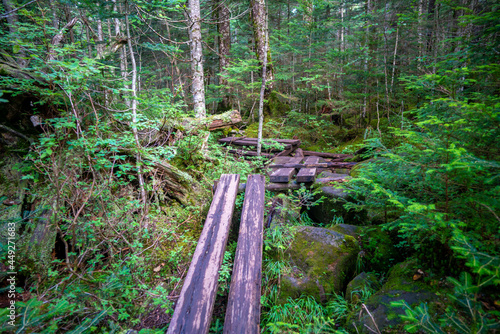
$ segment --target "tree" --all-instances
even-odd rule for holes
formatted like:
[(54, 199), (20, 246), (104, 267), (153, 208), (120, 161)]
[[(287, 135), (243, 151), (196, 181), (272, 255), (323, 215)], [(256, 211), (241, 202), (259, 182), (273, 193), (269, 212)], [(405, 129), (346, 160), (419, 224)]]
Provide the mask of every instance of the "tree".
[(190, 40), (190, 49), (192, 76), (192, 86), (191, 88), (193, 95), (194, 110), (197, 118), (206, 118), (205, 94), (204, 83), (203, 60), (202, 40), (201, 31), (201, 23), (200, 4), (199, 0), (188, 0), (188, 6), (186, 14), (187, 16), (188, 28)]
[[(229, 10), (224, 1), (218, 0), (217, 3), (217, 20), (219, 48), (219, 84), (222, 86), (227, 86), (227, 68), (229, 65), (229, 57), (231, 45), (230, 24), (230, 14)], [(230, 107), (230, 102), (228, 94), (224, 94), (222, 98), (221, 106), (218, 108), (224, 110), (228, 110)]]
[(269, 43), (268, 24), (268, 19), (265, 0), (250, 0), (251, 10), (251, 22), (253, 30), (253, 34), (255, 43), (256, 56), (262, 69), (264, 69), (263, 63), (267, 60), (266, 72), (265, 74), (267, 83), (265, 93), (265, 97), (267, 97), (273, 89), (273, 82), (274, 78), (273, 67), (271, 63), (271, 59)]

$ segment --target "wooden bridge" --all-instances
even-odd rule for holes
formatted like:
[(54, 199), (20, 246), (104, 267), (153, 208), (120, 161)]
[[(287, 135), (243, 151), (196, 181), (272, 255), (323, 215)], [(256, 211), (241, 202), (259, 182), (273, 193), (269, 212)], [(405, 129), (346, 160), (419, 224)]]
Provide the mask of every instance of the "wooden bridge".
[[(259, 333), (263, 234), (264, 208), (264, 194), (266, 189), (277, 191), (297, 188), (301, 183), (312, 184), (318, 172), (326, 168), (349, 168), (356, 163), (343, 162), (351, 155), (303, 151), (298, 148), (300, 140), (276, 140), (284, 145), (283, 151), (275, 155), (269, 168), (270, 183), (266, 186), (264, 175), (249, 175), (246, 185), (239, 185), (240, 176), (236, 174), (225, 174), (220, 178), (200, 237), (167, 333), (183, 333), (187, 334), (208, 333), (216, 296), (219, 274), (229, 234), (237, 193), (243, 189), (245, 193), (232, 278), (224, 325), (224, 333)], [(223, 143), (235, 143), (247, 147), (256, 146), (256, 138), (232, 137), (219, 140)], [(330, 178), (323, 182), (336, 182), (343, 181)], [(319, 154), (335, 160), (327, 161)], [(294, 157), (286, 157), (292, 152), (296, 152)], [(246, 151), (242, 154), (251, 155), (254, 152)], [(290, 183), (294, 175), (296, 180)], [(316, 182), (322, 182), (319, 178)]]
[[(220, 269), (227, 242), (239, 184), (239, 174), (224, 174), (220, 179), (190, 266), (167, 333), (183, 333), (187, 334), (208, 333), (214, 306)], [(224, 333), (259, 333), (260, 315), (261, 280), (265, 179), (263, 175), (250, 175), (247, 180), (232, 278), (224, 326)]]

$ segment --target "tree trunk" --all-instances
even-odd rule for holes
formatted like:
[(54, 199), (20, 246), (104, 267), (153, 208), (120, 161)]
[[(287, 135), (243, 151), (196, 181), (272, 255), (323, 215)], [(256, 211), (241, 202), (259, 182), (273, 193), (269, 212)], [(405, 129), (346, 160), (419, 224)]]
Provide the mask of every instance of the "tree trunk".
[(194, 109), (197, 118), (205, 118), (206, 116), (204, 83), (203, 60), (200, 15), (200, 4), (199, 0), (188, 0), (187, 16), (188, 20), (188, 28), (190, 40), (191, 63), (192, 73), (192, 88)]
[(138, 151), (136, 155), (138, 172), (139, 188), (143, 204), (145, 207), (147, 204), (147, 198), (145, 189), (144, 185), (144, 181), (142, 169), (142, 159), (139, 150), (141, 146), (139, 139), (137, 127), (137, 67), (134, 52), (132, 45), (129, 20), (127, 11), (125, 17), (126, 31), (132, 69), (132, 80), (131, 84), (132, 96), (131, 106), (132, 116), (131, 124), (132, 130), (136, 144), (136, 147)]
[(259, 157), (261, 153), (262, 143), (262, 136), (264, 116), (263, 113), (263, 105), (265, 93), (266, 83), (266, 78), (267, 72), (266, 74), (267, 58), (267, 43), (264, 44), (264, 50), (263, 48), (264, 54), (262, 72), (262, 82), (260, 94), (259, 107), (259, 124), (258, 129), (257, 150), (257, 154)]
[(20, 68), (24, 68), (27, 63), (26, 58), (26, 54), (22, 47), (19, 46), (17, 44), (16, 40), (21, 38), (21, 36), (18, 36), (17, 23), (18, 25), (18, 18), (17, 11), (15, 11), (11, 0), (2, 0), (6, 13), (10, 13), (6, 17), (9, 27), (9, 31), (11, 35), (10, 38), (12, 42), (16, 45), (15, 50), (18, 46), (18, 51), (13, 53), (18, 53), (19, 57), (15, 59)]
[[(225, 76), (227, 73), (227, 68), (229, 65), (229, 56), (231, 44), (230, 29), (230, 14), (229, 10), (223, 1), (219, 0), (217, 6), (218, 4), (218, 21), (219, 43), (219, 72), (220, 70), (219, 82), (221, 86), (225, 86), (222, 91), (226, 91), (228, 82)], [(228, 110), (230, 107), (230, 99), (227, 93), (224, 93), (222, 99), (222, 101), (220, 109), (224, 110)]]
[[(273, 89), (273, 79), (274, 81), (273, 67), (271, 61), (267, 23), (267, 14), (265, 0), (250, 0), (251, 8), (251, 19), (256, 49), (256, 54), (261, 68), (266, 70), (266, 73), (261, 73), (262, 77), (266, 77), (267, 83), (264, 96), (266, 98), (268, 97)], [(263, 66), (264, 62), (268, 63), (266, 67)]]

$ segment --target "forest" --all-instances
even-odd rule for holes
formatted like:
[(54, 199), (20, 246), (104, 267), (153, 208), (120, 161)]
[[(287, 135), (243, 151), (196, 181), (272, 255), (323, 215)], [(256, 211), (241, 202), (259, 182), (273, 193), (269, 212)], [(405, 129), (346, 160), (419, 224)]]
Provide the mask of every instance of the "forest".
[[(165, 333), (169, 326), (219, 180), (223, 174), (238, 174), (242, 185), (254, 174), (264, 175), (269, 186), (270, 153), (283, 150), (281, 143), (262, 139), (300, 140), (301, 151), (345, 158), (345, 167), (323, 172), (314, 184), (297, 183), (295, 189), (265, 190), (259, 332), (268, 333), (500, 333), (500, 2), (493, 0), (91, 0), (2, 0), (0, 7), (0, 333)], [(209, 333), (223, 333), (244, 193), (236, 196), (232, 227), (221, 262)], [(218, 142), (225, 137), (258, 138), (258, 152), (251, 157)]]

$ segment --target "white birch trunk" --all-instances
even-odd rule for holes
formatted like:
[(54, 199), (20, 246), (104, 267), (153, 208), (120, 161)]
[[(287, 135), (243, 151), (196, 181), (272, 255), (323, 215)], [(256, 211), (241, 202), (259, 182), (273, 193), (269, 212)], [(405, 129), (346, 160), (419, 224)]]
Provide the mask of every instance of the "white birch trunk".
[(192, 87), (194, 110), (197, 118), (205, 118), (206, 116), (204, 81), (202, 43), (200, 17), (200, 4), (199, 0), (188, 0), (188, 7), (187, 11), (188, 17), (188, 27), (190, 39), (191, 62), (192, 74)]

